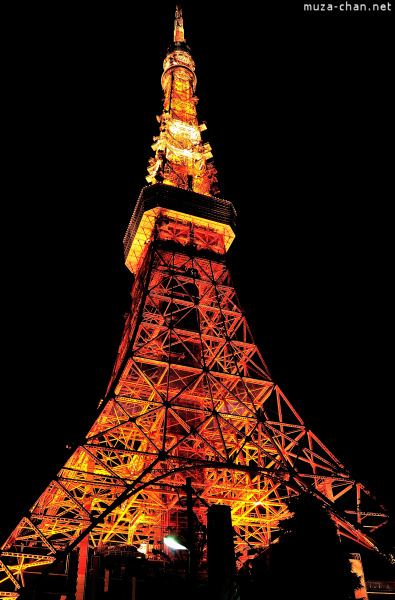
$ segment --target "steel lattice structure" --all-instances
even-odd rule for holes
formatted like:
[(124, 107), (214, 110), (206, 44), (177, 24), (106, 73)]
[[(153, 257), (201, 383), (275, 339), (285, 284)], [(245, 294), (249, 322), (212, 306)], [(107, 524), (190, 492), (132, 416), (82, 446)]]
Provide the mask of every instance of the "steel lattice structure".
[[(376, 547), (370, 533), (386, 521), (386, 513), (309, 428), (271, 377), (247, 323), (226, 264), (226, 252), (234, 237), (236, 211), (230, 202), (214, 197), (216, 181), (210, 148), (200, 140), (203, 127), (197, 124), (194, 65), (184, 39), (181, 10), (177, 7), (174, 40), (165, 59), (162, 83), (165, 93), (164, 109), (147, 180), (151, 184), (142, 190), (125, 238), (125, 263), (135, 275), (132, 300), (113, 373), (100, 412), (83, 445), (79, 446), (3, 545), (0, 560), (1, 598), (16, 597), (27, 582), (26, 573), (41, 571), (44, 565), (53, 566), (79, 545), (80, 555), (86, 557), (89, 548), (130, 544), (149, 548), (159, 544), (166, 533), (185, 528), (184, 485), (189, 477), (196, 497), (194, 510), (197, 520), (204, 525), (208, 505), (220, 503), (230, 505), (240, 559), (245, 560), (248, 550), (269, 545), (281, 519), (287, 516), (287, 498), (304, 490), (316, 495), (330, 510), (341, 534), (369, 548)], [(83, 586), (84, 571), (80, 568), (79, 585)]]

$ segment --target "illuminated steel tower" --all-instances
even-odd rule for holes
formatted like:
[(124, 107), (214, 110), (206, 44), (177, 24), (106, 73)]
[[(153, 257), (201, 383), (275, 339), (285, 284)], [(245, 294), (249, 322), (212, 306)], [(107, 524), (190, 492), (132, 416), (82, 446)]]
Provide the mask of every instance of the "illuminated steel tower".
[(200, 136), (206, 125), (199, 125), (196, 114), (196, 74), (190, 50), (185, 41), (181, 9), (177, 7), (173, 41), (165, 57), (162, 84), (165, 98), (159, 134), (154, 140), (155, 155), (149, 162), (147, 185), (141, 192), (124, 240), (126, 265), (135, 276), (131, 304), (112, 376), (97, 418), (86, 437), (2, 546), (0, 561), (0, 598), (17, 597), (21, 589), (34, 585), (41, 570), (53, 568), (79, 547), (76, 599), (83, 599), (88, 553), (121, 545), (135, 545), (154, 561), (153, 550), (165, 550), (161, 542), (166, 534), (186, 531), (187, 542), (194, 547), (196, 569), (208, 507), (220, 504), (230, 506), (239, 560), (245, 560), (248, 550), (268, 546), (280, 520), (287, 516), (287, 498), (307, 490), (329, 507), (340, 533), (368, 548), (375, 548), (370, 533), (387, 519), (384, 511), (308, 427), (270, 376), (251, 334), (226, 265), (226, 253), (235, 236), (235, 210), (229, 201), (215, 197), (217, 180), (210, 147)]

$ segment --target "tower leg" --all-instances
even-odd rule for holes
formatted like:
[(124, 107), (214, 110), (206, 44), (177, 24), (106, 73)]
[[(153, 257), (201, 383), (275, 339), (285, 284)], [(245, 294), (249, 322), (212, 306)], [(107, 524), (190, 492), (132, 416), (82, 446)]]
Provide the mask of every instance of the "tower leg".
[(91, 583), (90, 596), (90, 600), (97, 600), (98, 588), (99, 581), (100, 563), (100, 556), (97, 554), (95, 554), (92, 559), (92, 572)]
[(76, 593), (75, 600), (84, 600), (85, 596), (86, 578), (87, 574), (88, 560), (88, 552), (89, 536), (86, 536), (79, 545), (79, 552), (78, 565), (77, 576)]
[(130, 600), (136, 600), (136, 583), (137, 579), (136, 576), (133, 576), (132, 579), (132, 599)]

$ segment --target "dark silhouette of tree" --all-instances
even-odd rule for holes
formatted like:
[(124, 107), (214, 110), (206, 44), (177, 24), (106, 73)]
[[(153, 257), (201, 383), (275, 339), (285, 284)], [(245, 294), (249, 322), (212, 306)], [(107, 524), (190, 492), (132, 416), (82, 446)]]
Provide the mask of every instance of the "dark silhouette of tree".
[(359, 578), (352, 573), (346, 552), (339, 539), (335, 525), (329, 514), (320, 501), (310, 494), (302, 494), (289, 500), (289, 506), (292, 516), (281, 523), (281, 533), (276, 543), (256, 557), (241, 573), (241, 600), (288, 600), (292, 598), (306, 600), (347, 600), (355, 597), (354, 590), (359, 588)]

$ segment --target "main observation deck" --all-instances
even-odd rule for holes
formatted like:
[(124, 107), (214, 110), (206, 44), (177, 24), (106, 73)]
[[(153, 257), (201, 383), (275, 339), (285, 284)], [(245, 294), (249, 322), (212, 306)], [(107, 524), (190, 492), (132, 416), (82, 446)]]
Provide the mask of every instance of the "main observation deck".
[(224, 252), (227, 251), (235, 237), (236, 223), (236, 212), (232, 203), (226, 200), (198, 193), (169, 185), (157, 183), (143, 188), (139, 197), (124, 239), (124, 245), (125, 263), (132, 273), (136, 273), (148, 244), (151, 240), (157, 220), (160, 217), (172, 219), (179, 223), (184, 223), (191, 227), (203, 228), (223, 236), (224, 246)]

